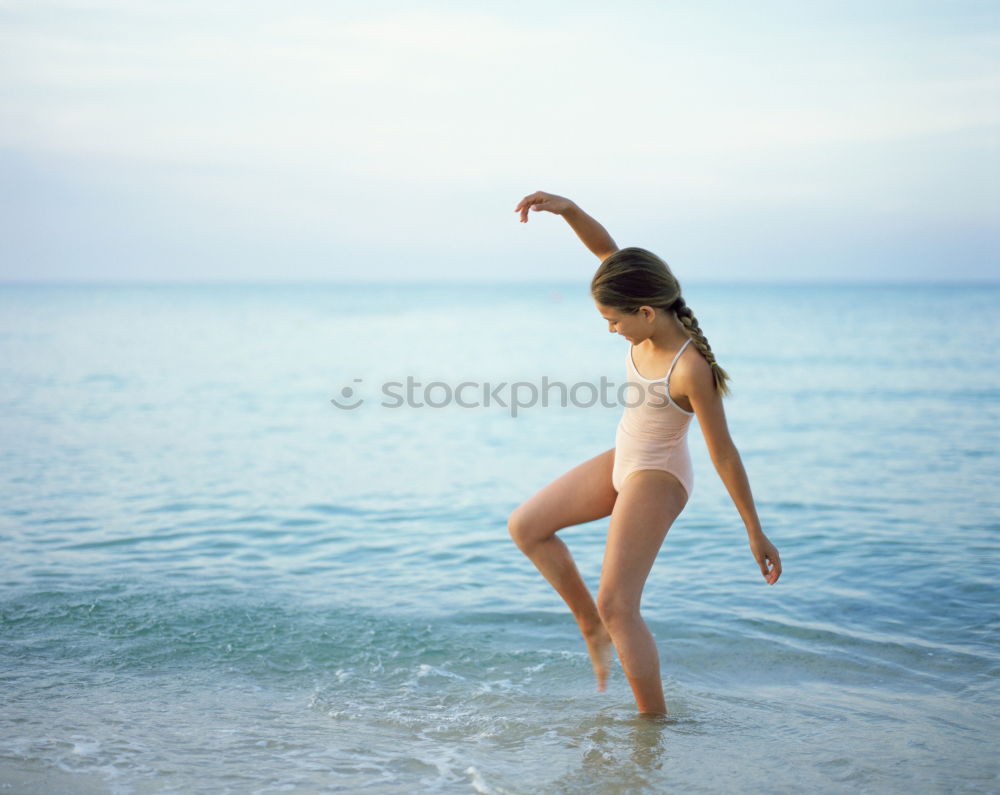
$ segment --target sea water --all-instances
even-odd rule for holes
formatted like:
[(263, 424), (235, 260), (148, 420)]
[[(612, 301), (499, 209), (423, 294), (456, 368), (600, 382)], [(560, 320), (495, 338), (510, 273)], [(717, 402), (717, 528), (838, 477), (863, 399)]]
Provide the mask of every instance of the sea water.
[[(624, 382), (626, 341), (608, 332), (581, 281), (564, 285), (5, 285), (0, 300), (0, 792), (151, 792), (937, 792), (998, 791), (998, 532), (1000, 528), (1000, 288), (993, 286), (685, 285), (685, 295), (733, 386), (724, 408), (766, 532), (780, 550), (784, 570), (778, 585), (768, 587), (749, 551), (745, 528), (709, 457), (697, 419), (689, 430), (696, 486), (668, 534), (644, 591), (643, 613), (660, 649), (668, 718), (642, 720), (617, 662), (606, 692), (597, 693), (588, 656), (566, 606), (509, 538), (506, 518), (519, 503), (571, 467), (611, 447), (622, 406), (592, 398), (591, 384)], [(608, 519), (561, 531), (587, 583), (596, 592)], [(512, 384), (541, 385), (543, 377), (577, 389), (565, 401), (557, 391), (512, 408)], [(393, 399), (410, 378), (410, 400)]]

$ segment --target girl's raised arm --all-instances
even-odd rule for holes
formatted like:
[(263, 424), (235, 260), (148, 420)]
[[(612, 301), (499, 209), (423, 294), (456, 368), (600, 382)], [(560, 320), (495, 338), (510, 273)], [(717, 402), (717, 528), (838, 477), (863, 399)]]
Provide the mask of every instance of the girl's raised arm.
[(544, 210), (563, 216), (587, 248), (602, 261), (618, 250), (617, 245), (602, 225), (582, 210), (573, 202), (567, 198), (544, 192), (538, 191), (523, 198), (514, 210), (520, 213), (522, 224), (527, 222), (529, 209), (537, 212)]

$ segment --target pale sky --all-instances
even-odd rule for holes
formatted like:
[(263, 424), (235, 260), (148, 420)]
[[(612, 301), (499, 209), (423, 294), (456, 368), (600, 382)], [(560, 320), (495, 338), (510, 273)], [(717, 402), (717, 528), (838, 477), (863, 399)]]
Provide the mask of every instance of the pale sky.
[(597, 264), (561, 218), (540, 212), (522, 226), (512, 209), (523, 195), (540, 189), (568, 196), (605, 224), (620, 246), (641, 245), (665, 257), (683, 281), (929, 281), (1000, 280), (1000, 2), (845, 0), (841, 2), (310, 2), (92, 0), (88, 2), (0, 2), (0, 280), (272, 281), (588, 280)]

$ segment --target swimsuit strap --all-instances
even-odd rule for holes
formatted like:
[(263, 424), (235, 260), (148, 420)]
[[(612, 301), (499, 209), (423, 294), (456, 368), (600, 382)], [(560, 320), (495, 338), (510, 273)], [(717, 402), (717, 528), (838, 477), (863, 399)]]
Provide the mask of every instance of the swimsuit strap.
[(669, 385), (669, 380), (675, 365), (680, 356), (683, 352), (687, 346), (693, 339), (689, 337), (681, 347), (678, 351), (673, 360), (666, 376), (665, 380)]

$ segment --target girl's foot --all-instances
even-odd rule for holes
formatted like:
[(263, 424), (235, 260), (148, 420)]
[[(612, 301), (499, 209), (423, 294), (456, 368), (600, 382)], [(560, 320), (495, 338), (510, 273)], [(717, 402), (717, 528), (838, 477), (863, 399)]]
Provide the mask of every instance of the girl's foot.
[(611, 666), (613, 645), (611, 637), (604, 625), (600, 624), (594, 630), (582, 633), (586, 642), (598, 685), (598, 691), (604, 691)]

